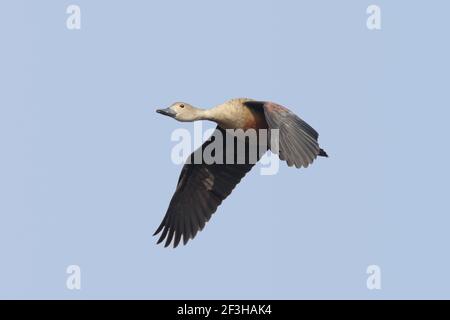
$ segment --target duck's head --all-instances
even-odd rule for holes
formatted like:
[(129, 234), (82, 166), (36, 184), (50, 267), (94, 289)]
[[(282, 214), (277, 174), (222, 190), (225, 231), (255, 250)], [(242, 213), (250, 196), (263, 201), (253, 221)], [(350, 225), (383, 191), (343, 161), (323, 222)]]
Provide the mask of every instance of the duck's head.
[(176, 102), (169, 107), (165, 109), (157, 109), (156, 112), (173, 118), (179, 121), (184, 122), (194, 121), (199, 119), (199, 113), (201, 109), (196, 108), (189, 104), (184, 102)]

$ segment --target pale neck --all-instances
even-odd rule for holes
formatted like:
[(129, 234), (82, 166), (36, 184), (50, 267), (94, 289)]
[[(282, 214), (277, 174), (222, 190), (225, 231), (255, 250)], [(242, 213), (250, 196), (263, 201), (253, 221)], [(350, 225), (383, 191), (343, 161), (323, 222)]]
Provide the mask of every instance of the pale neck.
[(215, 123), (217, 119), (217, 115), (216, 108), (208, 109), (204, 109), (196, 108), (195, 111), (193, 118), (193, 121), (200, 120), (206, 120), (215, 121)]

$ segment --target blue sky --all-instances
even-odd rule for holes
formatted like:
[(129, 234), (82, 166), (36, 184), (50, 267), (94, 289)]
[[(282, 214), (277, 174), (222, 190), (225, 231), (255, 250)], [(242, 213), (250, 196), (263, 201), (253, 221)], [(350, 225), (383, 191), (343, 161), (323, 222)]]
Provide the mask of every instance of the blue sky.
[[(369, 1), (205, 1), (77, 1), (4, 1), (0, 15), (1, 50), (0, 97), (0, 251), (0, 298), (275, 298), (449, 298), (449, 206), (447, 200), (448, 181), (449, 53), (447, 16), (450, 8), (448, 2)], [(177, 128), (193, 129), (193, 124), (181, 124), (156, 114), (154, 110), (180, 100), (208, 108), (237, 96), (278, 102), (292, 109), (320, 133), (320, 142), (330, 156), (301, 171), (281, 165), (278, 175), (262, 177), (256, 169), (246, 176), (192, 243), (174, 250), (156, 246), (152, 234), (164, 215), (182, 168), (170, 162), (171, 134)], [(366, 7), (375, 3), (381, 8), (382, 30), (368, 31)], [(66, 8), (73, 3), (81, 7), (81, 30), (66, 29)], [(81, 290), (66, 289), (66, 267), (77, 264), (81, 270)], [(380, 266), (382, 290), (367, 290), (367, 266)]]

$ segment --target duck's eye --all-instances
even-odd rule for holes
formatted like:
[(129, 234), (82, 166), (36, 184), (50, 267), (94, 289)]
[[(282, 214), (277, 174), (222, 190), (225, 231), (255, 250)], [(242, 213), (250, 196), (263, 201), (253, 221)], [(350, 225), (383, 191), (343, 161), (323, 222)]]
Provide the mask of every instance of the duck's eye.
[(180, 104), (179, 106), (180, 108), (184, 108), (184, 104)]

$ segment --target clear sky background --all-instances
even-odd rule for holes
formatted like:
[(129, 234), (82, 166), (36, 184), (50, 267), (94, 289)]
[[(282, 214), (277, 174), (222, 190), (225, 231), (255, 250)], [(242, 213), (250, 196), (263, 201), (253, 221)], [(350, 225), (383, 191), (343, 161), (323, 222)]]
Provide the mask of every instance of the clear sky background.
[[(204, 298), (289, 298), (450, 298), (449, 215), (449, 74), (449, 1), (297, 1), (238, 0), (216, 1), (199, 0), (131, 1), (6, 1), (1, 1), (0, 20), (0, 298)], [(181, 100), (203, 107), (211, 107), (235, 96), (275, 101), (292, 109), (320, 133), (320, 142), (330, 155), (305, 170), (290, 169), (283, 163), (277, 176), (260, 176), (258, 169), (249, 173), (190, 245), (171, 250), (156, 245), (152, 234), (164, 216), (181, 168), (170, 161), (172, 130), (182, 127), (192, 130), (193, 125), (178, 123), (155, 113), (155, 109)], [(374, 32), (366, 28), (366, 9), (371, 3), (381, 6), (382, 29)], [(73, 264), (81, 266), (81, 291), (66, 289), (66, 267)], [(66, 29), (66, 7), (72, 3), (81, 7), (81, 30)], [(366, 289), (366, 267), (377, 264), (381, 270), (381, 290)]]

